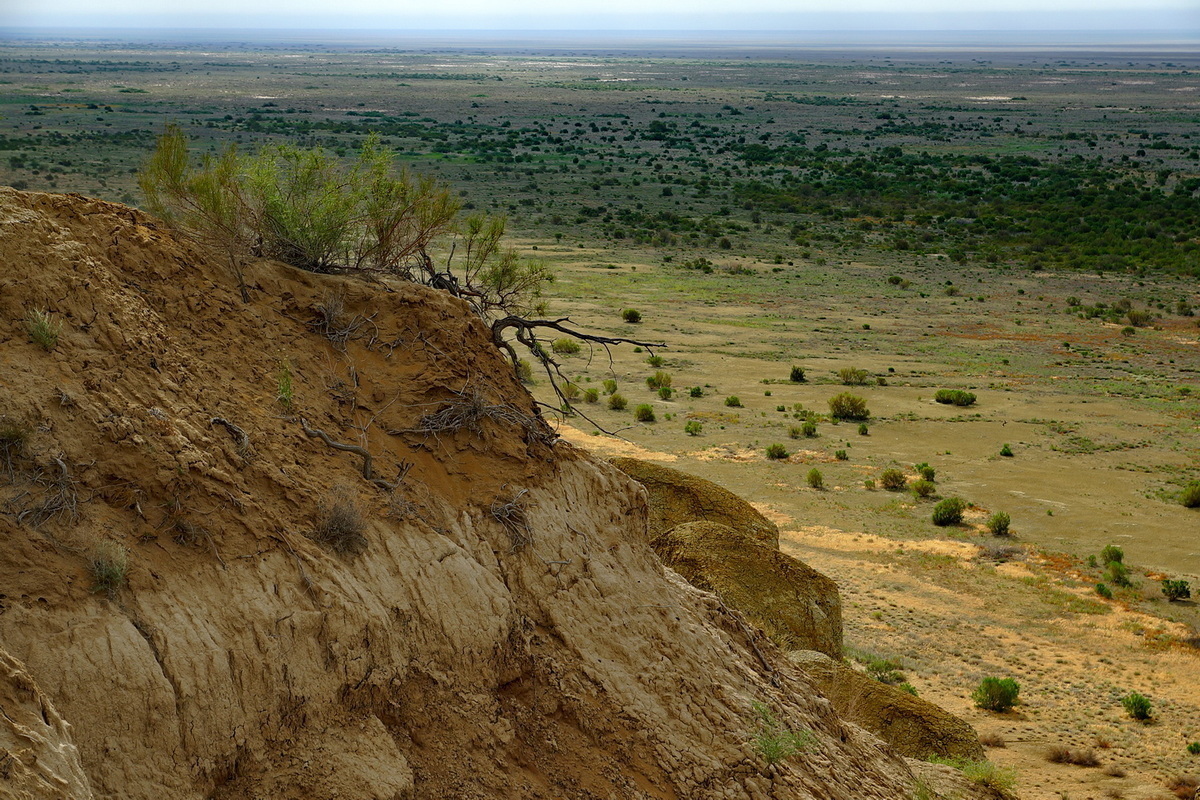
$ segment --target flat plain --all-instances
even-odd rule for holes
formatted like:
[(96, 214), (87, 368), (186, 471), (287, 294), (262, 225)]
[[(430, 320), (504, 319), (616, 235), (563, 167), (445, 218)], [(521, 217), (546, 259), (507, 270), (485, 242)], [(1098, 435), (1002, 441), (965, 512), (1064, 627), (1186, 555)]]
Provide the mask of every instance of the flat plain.
[[(1200, 477), (1200, 199), (1200, 60), (1183, 50), (807, 49), (571, 42), (557, 47), (463, 43), (150, 41), (10, 39), (0, 41), (0, 182), (33, 190), (83, 193), (137, 205), (136, 173), (165, 122), (180, 122), (200, 154), (286, 141), (352, 155), (368, 133), (378, 132), (406, 165), (451, 184), (468, 209), (507, 214), (512, 242), (555, 270), (547, 311), (591, 332), (665, 345), (555, 353), (578, 401), (561, 430), (582, 447), (657, 460), (714, 480), (752, 501), (781, 525), (785, 550), (828, 573), (842, 587), (851, 655), (897, 660), (915, 690), (967, 718), (995, 744), (988, 756), (1018, 770), (1022, 797), (1163, 797), (1200, 763), (1185, 747), (1200, 738), (1200, 617), (1192, 601), (1167, 602), (1159, 588), (1166, 577), (1200, 585), (1200, 510), (1184, 507), (1180, 493)], [(1004, 715), (974, 709), (969, 691), (988, 675), (1018, 679), (1022, 703)], [(1096, 768), (1049, 762), (1045, 753), (1055, 744), (1096, 751)], [(844, 391), (866, 400), (866, 419), (835, 419), (828, 401)], [(1108, 544), (1123, 548), (1130, 586), (1115, 585), (1099, 556)], [(968, 502), (962, 523), (936, 527), (930, 517), (939, 498)], [(1152, 698), (1154, 719), (1135, 723), (1119, 701), (1133, 690)], [(552, 409), (561, 405), (546, 375), (534, 375), (531, 390)], [(997, 511), (1011, 516), (1010, 535), (992, 536), (985, 523)], [(917, 497), (918, 463), (934, 470), (928, 497)], [(939, 389), (973, 394), (970, 405), (936, 402)], [(888, 469), (903, 473), (905, 490), (883, 488)]]

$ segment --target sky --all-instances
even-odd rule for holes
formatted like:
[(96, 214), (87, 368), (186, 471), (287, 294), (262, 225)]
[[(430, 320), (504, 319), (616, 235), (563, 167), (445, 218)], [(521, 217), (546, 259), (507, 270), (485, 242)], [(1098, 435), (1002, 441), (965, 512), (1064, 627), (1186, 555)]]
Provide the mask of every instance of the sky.
[(921, 0), (710, 0), (438, 0), (437, 4), (421, 0), (94, 0), (0, 0), (0, 29), (30, 26), (68, 28), (91, 27), (391, 29), (576, 30), (852, 30), (1042, 30), (1175, 31), (1193, 34), (1200, 30), (1200, 0)]

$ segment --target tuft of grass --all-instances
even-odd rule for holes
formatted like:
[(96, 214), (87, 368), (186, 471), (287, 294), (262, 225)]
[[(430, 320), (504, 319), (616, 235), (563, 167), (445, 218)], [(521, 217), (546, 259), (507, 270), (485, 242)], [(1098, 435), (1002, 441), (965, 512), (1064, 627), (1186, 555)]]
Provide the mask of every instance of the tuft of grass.
[(1013, 769), (1000, 767), (989, 761), (975, 761), (958, 758), (947, 758), (935, 756), (929, 759), (932, 763), (946, 764), (960, 770), (967, 779), (998, 794), (1002, 797), (1015, 797), (1016, 773)]
[(922, 462), (914, 465), (914, 470), (919, 474), (921, 478), (927, 481), (934, 482), (936, 477), (936, 469), (925, 462)]
[(803, 423), (801, 430), (804, 437), (809, 438), (813, 438), (817, 437), (817, 427), (814, 421), (808, 420)]
[(572, 338), (564, 337), (553, 340), (551, 347), (554, 353), (565, 355), (571, 355), (578, 354), (581, 350), (580, 342)]
[(809, 731), (793, 731), (778, 720), (773, 712), (763, 703), (755, 701), (751, 706), (758, 718), (758, 728), (751, 741), (756, 752), (770, 765), (774, 765), (803, 751), (815, 743), (815, 739)]
[(50, 312), (37, 309), (29, 311), (25, 319), (26, 330), (32, 341), (48, 352), (56, 348), (59, 340), (62, 324), (52, 318)]
[(286, 361), (281, 361), (277, 373), (277, 392), (276, 399), (284, 409), (291, 411), (294, 406), (295, 389), (294, 386), (294, 377), (290, 363)]
[(972, 393), (963, 390), (953, 389), (940, 389), (935, 394), (935, 402), (942, 404), (950, 404), (961, 407), (966, 407), (972, 405), (976, 402), (976, 396)]
[(317, 542), (342, 555), (356, 555), (364, 551), (368, 543), (365, 536), (366, 522), (363, 510), (356, 496), (349, 487), (341, 486), (335, 488), (318, 504), (318, 513), (311, 536)]
[(646, 378), (647, 387), (653, 390), (657, 390), (663, 387), (672, 387), (672, 377), (670, 374), (660, 370), (655, 372), (652, 376)]
[(1052, 763), (1065, 764), (1088, 767), (1098, 766), (1100, 762), (1093, 749), (1089, 748), (1074, 749), (1063, 745), (1051, 745), (1045, 753), (1046, 760)]
[(839, 379), (843, 385), (857, 386), (866, 385), (869, 375), (867, 371), (859, 368), (845, 367), (838, 370)]
[(923, 499), (928, 498), (934, 495), (936, 491), (936, 486), (932, 481), (924, 479), (920, 479), (913, 482), (909, 487), (915, 497)]
[(126, 583), (128, 568), (128, 552), (124, 546), (112, 540), (101, 540), (95, 544), (89, 558), (89, 568), (94, 580), (93, 592), (104, 592), (111, 600)]
[(869, 436), (869, 429), (868, 424), (864, 422), (859, 424), (857, 432), (861, 436)]

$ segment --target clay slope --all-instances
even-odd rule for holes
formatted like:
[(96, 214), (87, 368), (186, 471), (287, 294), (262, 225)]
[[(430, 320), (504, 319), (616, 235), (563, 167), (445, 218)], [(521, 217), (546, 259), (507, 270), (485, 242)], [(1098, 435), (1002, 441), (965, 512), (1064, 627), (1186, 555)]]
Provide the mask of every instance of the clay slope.
[[(456, 299), (417, 286), (308, 274), (266, 261), (249, 269), (252, 303), (242, 304), (221, 260), (182, 243), (129, 208), (86, 199), (0, 190), (0, 439), (0, 537), (0, 660), (6, 713), (0, 717), (0, 761), (15, 765), (20, 747), (58, 754), (42, 771), (12, 768), (0, 785), (0, 796), (130, 798), (893, 798), (910, 796), (915, 767), (836, 716), (831, 705), (761, 637), (751, 649), (746, 626), (662, 566), (646, 545), (646, 494), (618, 470), (556, 440), (477, 322)], [(758, 728), (751, 701), (763, 702), (786, 725), (811, 731), (812, 743), (795, 758), (769, 767), (750, 740)], [(322, 509), (340, 498), (363, 512), (363, 539), (337, 551), (313, 538)], [(63, 325), (57, 346), (48, 352), (29, 340), (25, 322), (32, 310), (47, 310)], [(394, 492), (364, 479), (361, 458), (306, 434), (300, 419), (337, 441), (367, 448), (375, 477), (391, 483), (411, 464)], [(99, 593), (92, 559), (113, 559), (117, 545), (129, 554), (125, 583)], [(295, 391), (290, 407), (276, 399), (289, 374)], [(343, 296), (341, 313), (320, 317)]]

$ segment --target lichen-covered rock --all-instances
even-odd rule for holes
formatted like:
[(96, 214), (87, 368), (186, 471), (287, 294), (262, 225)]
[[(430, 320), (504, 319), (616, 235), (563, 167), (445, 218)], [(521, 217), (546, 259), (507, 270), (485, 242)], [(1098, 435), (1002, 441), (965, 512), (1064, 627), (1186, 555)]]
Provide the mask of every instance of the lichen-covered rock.
[(918, 759), (926, 759), (933, 756), (981, 761), (985, 756), (976, 732), (969, 724), (934, 704), (869, 677), (843, 662), (834, 660), (822, 653), (799, 651), (789, 654), (789, 659), (805, 671), (844, 718), (872, 732), (904, 755)]
[(679, 470), (628, 457), (618, 457), (610, 459), (613, 464), (645, 487), (648, 493), (650, 509), (648, 535), (652, 539), (683, 523), (702, 521), (720, 523), (743, 533), (751, 539), (775, 548), (779, 547), (779, 533), (777, 527), (743, 499), (715, 483)]
[(783, 649), (815, 650), (839, 658), (842, 647), (842, 622), (840, 596), (836, 585), (832, 580), (798, 560), (752, 539), (744, 533), (715, 522), (690, 522), (679, 525), (652, 540), (651, 545), (662, 561), (698, 588), (715, 593), (730, 606), (740, 611)]

